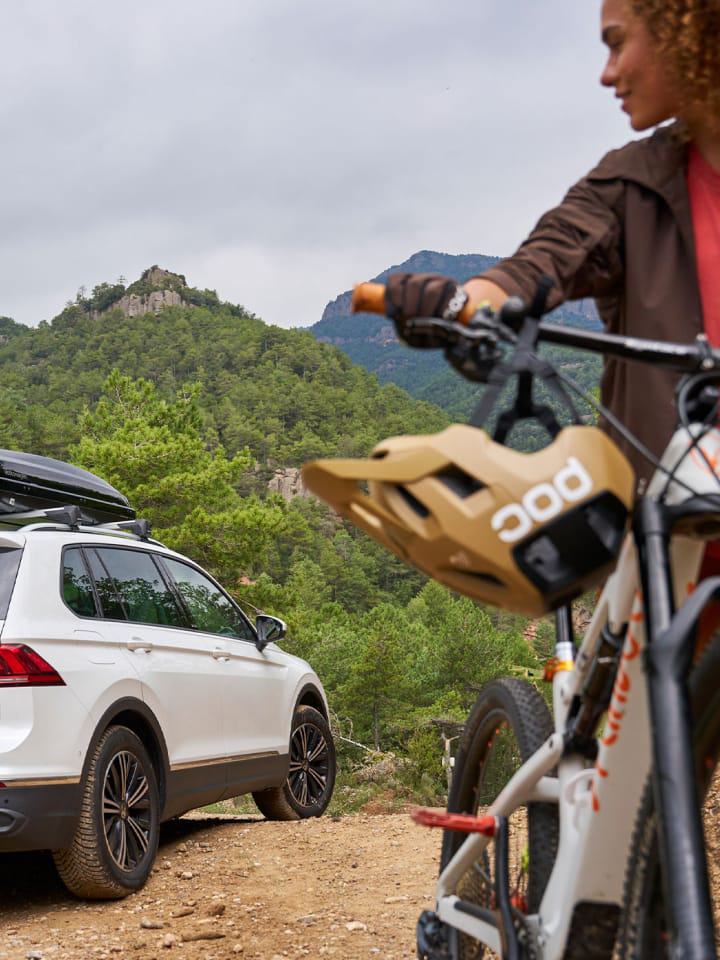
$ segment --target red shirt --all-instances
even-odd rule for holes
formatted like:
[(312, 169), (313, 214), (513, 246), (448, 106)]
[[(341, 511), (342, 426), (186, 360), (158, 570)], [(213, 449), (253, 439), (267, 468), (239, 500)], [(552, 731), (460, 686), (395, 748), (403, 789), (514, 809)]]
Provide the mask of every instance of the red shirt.
[[(691, 145), (688, 156), (687, 180), (695, 242), (697, 271), (702, 305), (704, 329), (710, 343), (714, 347), (720, 346), (720, 172), (714, 170), (695, 147)], [(720, 540), (707, 544), (701, 577), (720, 574)]]
[(697, 270), (701, 299), (705, 332), (712, 346), (720, 348), (720, 172), (713, 169), (696, 148), (691, 145), (688, 157), (687, 181), (692, 217), (695, 242)]

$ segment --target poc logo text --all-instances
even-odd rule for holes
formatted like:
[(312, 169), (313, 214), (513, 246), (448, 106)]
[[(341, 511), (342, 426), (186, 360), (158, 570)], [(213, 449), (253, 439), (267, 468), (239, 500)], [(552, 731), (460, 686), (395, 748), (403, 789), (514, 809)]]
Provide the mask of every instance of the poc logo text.
[(547, 521), (561, 512), (565, 503), (577, 502), (589, 494), (593, 487), (593, 482), (589, 474), (577, 458), (571, 456), (550, 482), (542, 482), (530, 488), (523, 497), (521, 503), (508, 504), (497, 511), (491, 518), (492, 529), (497, 532), (500, 540), (507, 543), (512, 543), (520, 539), (530, 532), (534, 524)]

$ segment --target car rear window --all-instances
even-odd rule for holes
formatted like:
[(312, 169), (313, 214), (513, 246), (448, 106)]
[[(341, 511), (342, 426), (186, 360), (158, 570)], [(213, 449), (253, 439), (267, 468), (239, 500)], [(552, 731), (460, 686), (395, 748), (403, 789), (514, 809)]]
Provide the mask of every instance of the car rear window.
[(14, 586), (20, 560), (22, 553), (22, 549), (18, 547), (0, 547), (0, 619), (5, 619)]
[(83, 558), (80, 548), (72, 548), (64, 550), (63, 559), (63, 598), (68, 607), (80, 616), (91, 617), (98, 617), (98, 612), (90, 577)]

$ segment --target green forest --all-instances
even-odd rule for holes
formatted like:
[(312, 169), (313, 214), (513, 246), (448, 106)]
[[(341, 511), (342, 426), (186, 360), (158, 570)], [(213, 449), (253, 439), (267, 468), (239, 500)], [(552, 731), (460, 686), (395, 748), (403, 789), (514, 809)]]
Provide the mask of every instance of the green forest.
[[(127, 317), (116, 305), (128, 289), (123, 282), (99, 285), (87, 296), (84, 291), (53, 320), (31, 329), (0, 318), (0, 413), (5, 447), (56, 457), (90, 469), (121, 489), (141, 516), (153, 522), (153, 536), (188, 555), (213, 573), (251, 615), (257, 608), (281, 616), (290, 626), (282, 647), (309, 659), (326, 686), (341, 750), (344, 781), (371, 751), (389, 752), (402, 759), (400, 789), (432, 800), (443, 790), (442, 734), (457, 731), (480, 686), (494, 675), (516, 671), (535, 676), (550, 635), (549, 623), (533, 628), (533, 645), (525, 641), (523, 619), (483, 608), (427, 580), (312, 498), (298, 496), (287, 501), (267, 487), (277, 468), (296, 467), (317, 456), (365, 456), (377, 441), (391, 435), (437, 431), (450, 423), (450, 415), (439, 406), (413, 398), (394, 384), (383, 384), (333, 346), (317, 341), (310, 333), (269, 326), (243, 308), (221, 302), (212, 291), (196, 291), (178, 282), (184, 304), (141, 316)], [(149, 293), (147, 281), (133, 292)]]

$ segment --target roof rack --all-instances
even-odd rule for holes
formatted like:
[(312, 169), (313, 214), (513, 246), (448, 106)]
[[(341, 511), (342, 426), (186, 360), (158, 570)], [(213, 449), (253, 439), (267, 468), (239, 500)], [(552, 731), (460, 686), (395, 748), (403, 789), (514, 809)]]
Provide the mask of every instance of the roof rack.
[(163, 545), (150, 537), (151, 522), (147, 520), (141, 519), (101, 522), (97, 522), (87, 517), (77, 505), (70, 504), (63, 506), (10, 513), (0, 514), (0, 526), (9, 526), (20, 527), (26, 530), (70, 529), (79, 532), (106, 533), (130, 537), (159, 545)]

